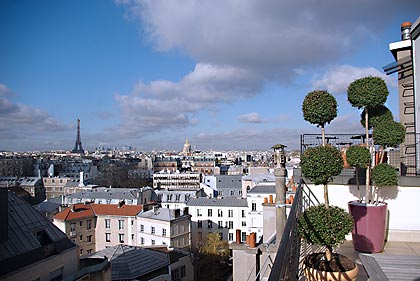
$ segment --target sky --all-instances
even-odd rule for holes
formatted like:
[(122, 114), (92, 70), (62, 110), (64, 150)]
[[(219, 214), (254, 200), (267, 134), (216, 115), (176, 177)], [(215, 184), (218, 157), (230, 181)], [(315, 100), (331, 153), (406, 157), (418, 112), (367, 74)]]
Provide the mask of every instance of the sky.
[(0, 150), (19, 151), (71, 150), (75, 146), (77, 118), (81, 119), (81, 140), (84, 148), (133, 146), (141, 151), (162, 150), (181, 150), (187, 137), (193, 148), (201, 150), (269, 150), (272, 145), (282, 143), (292, 149), (299, 148), (300, 133), (320, 133), (320, 129), (304, 120), (301, 109), (305, 95), (312, 90), (328, 90), (338, 101), (338, 116), (326, 128), (326, 133), (364, 133), (360, 123), (360, 110), (352, 107), (347, 100), (347, 87), (355, 79), (371, 75), (383, 77), (391, 91), (386, 104), (398, 120), (397, 74), (386, 76), (381, 68), (394, 60), (388, 44), (400, 40), (400, 24), (406, 21), (414, 22), (420, 15), (420, 1), (416, 0), (300, 0), (196, 0), (175, 1), (171, 0), (59, 0), (1, 0), (0, 5)]

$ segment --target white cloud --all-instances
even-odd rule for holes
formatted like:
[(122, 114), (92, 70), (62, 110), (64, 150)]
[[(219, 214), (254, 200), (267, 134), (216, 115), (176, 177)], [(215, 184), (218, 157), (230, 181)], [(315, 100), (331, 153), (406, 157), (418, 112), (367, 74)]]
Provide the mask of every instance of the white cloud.
[(258, 113), (257, 112), (253, 112), (251, 113), (240, 115), (238, 116), (238, 120), (242, 123), (261, 123), (263, 122)]
[(5, 85), (0, 83), (0, 97), (9, 96), (13, 95), (12, 91), (5, 86)]
[(197, 124), (198, 120), (194, 118), (195, 114), (201, 110), (208, 110), (216, 108), (219, 103), (224, 102), (231, 102), (254, 96), (261, 90), (262, 84), (260, 77), (256, 74), (246, 70), (229, 66), (220, 66), (205, 64), (198, 64), (193, 71), (178, 82), (173, 82), (164, 80), (154, 81), (148, 84), (140, 82), (135, 86), (131, 94), (125, 95), (119, 94), (115, 96), (121, 110), (123, 119), (123, 123), (122, 132), (132, 134), (136, 132), (144, 132), (145, 129), (158, 131), (164, 128), (178, 128), (187, 126)]
[(388, 86), (396, 87), (396, 84), (393, 77), (387, 76), (381, 71), (375, 68), (371, 67), (357, 67), (349, 65), (340, 65), (336, 66), (330, 67), (322, 77), (315, 77), (312, 82), (312, 86), (317, 89), (325, 89), (334, 94), (346, 93), (349, 85), (356, 79), (368, 76), (377, 76), (383, 78), (386, 82)]

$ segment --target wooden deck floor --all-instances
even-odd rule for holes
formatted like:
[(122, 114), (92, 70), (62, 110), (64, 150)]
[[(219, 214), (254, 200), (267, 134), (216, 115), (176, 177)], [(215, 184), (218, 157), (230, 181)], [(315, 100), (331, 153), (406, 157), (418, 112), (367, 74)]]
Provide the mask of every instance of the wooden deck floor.
[[(382, 271), (387, 276), (388, 280), (420, 280), (420, 242), (402, 242), (390, 241), (385, 244), (384, 251), (374, 255), (375, 261), (381, 263), (383, 267)], [(354, 250), (351, 241), (347, 241), (336, 250), (338, 252), (351, 258), (355, 261), (359, 268), (359, 275), (357, 279), (359, 281), (364, 281), (369, 280), (369, 276), (365, 269), (359, 256), (360, 252)], [(370, 279), (373, 281), (375, 277), (370, 275)], [(375, 279), (381, 281), (385, 278), (380, 279)], [(381, 278), (378, 272), (378, 278)], [(396, 269), (398, 271), (391, 272)]]

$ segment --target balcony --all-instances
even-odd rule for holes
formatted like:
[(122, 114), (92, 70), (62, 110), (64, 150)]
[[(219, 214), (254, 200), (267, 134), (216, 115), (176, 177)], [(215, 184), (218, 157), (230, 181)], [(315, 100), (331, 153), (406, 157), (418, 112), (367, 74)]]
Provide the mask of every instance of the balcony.
[[(347, 240), (334, 251), (352, 258), (359, 268), (359, 274), (356, 280), (419, 280), (420, 274), (420, 226), (416, 214), (420, 211), (415, 199), (420, 197), (420, 183), (415, 187), (399, 186), (400, 194), (388, 203), (389, 209), (388, 240), (382, 253), (369, 255), (358, 252), (353, 249), (352, 241)], [(319, 204), (317, 197), (321, 198), (322, 191), (318, 186), (308, 185), (301, 180), (297, 191), (275, 259), (271, 267), (271, 271), (268, 277), (262, 277), (267, 274), (260, 271), (255, 280), (305, 280), (302, 269), (302, 259), (308, 254), (313, 252), (322, 251), (322, 249), (303, 243), (297, 235), (297, 217), (308, 207)], [(345, 195), (346, 187), (329, 187), (331, 204), (346, 208), (343, 203), (351, 200), (351, 193)], [(403, 211), (407, 210), (406, 219), (398, 215)], [(405, 221), (402, 225), (395, 222), (400, 218)], [(347, 193), (351, 192), (352, 186), (348, 185)], [(409, 196), (417, 196), (410, 200)]]

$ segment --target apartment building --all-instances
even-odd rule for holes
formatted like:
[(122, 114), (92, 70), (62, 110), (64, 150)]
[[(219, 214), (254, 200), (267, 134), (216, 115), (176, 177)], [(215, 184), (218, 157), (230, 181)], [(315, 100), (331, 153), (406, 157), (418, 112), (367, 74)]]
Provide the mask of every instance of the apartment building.
[(180, 172), (172, 173), (168, 173), (161, 172), (153, 174), (153, 188), (156, 189), (179, 190), (200, 190), (200, 183), (202, 178), (200, 173), (178, 173)]
[(162, 189), (160, 190), (156, 190), (155, 192), (157, 196), (157, 200), (164, 208), (175, 209), (179, 209), (183, 210), (186, 206), (187, 201), (191, 198), (204, 197), (208, 195), (201, 189), (197, 191), (193, 190), (168, 190)]
[(155, 207), (151, 210), (137, 214), (138, 231), (137, 240), (137, 245), (144, 246), (166, 245), (172, 248), (175, 248), (189, 250), (191, 245), (190, 238), (190, 234), (191, 216), (185, 213), (181, 213), (180, 209), (173, 210), (166, 208)]
[(79, 251), (80, 255), (90, 254), (96, 251), (96, 242), (95, 235), (96, 217), (90, 204), (75, 204), (68, 208), (57, 214), (53, 218), (53, 223), (71, 239), (75, 243), (79, 246)]
[(203, 183), (212, 189), (216, 191), (217, 196), (228, 197), (238, 197), (238, 198), (242, 196), (242, 175), (207, 175), (209, 176), (204, 176)]
[(140, 205), (126, 205), (122, 202), (116, 205), (102, 204), (92, 204), (93, 210), (97, 218), (96, 223), (95, 235), (96, 237), (96, 249), (97, 251), (114, 246), (119, 244), (134, 245), (136, 244), (136, 216), (142, 211), (143, 207)]
[[(227, 198), (190, 198), (187, 204), (191, 216), (192, 249), (198, 249), (205, 241), (208, 233), (220, 233), (221, 238), (230, 242), (234, 241), (236, 229), (245, 229), (247, 221), (247, 216), (248, 204), (246, 199), (229, 197)], [(246, 240), (246, 232), (242, 230), (242, 238)]]

